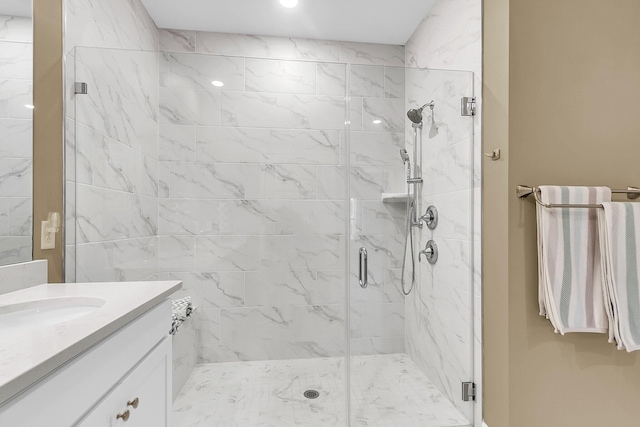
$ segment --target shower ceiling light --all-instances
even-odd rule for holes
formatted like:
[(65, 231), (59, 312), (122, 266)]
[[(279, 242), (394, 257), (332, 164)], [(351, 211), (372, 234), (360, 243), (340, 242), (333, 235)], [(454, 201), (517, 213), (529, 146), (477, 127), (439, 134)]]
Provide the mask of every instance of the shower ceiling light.
[(380, 124), (383, 122), (379, 119), (376, 119), (371, 123), (376, 124)]
[(216, 87), (223, 87), (224, 85), (224, 83), (220, 81), (216, 80), (214, 80), (213, 82), (212, 80), (212, 85)]
[(298, 5), (298, 0), (279, 0), (280, 4), (284, 7), (288, 8), (292, 8)]

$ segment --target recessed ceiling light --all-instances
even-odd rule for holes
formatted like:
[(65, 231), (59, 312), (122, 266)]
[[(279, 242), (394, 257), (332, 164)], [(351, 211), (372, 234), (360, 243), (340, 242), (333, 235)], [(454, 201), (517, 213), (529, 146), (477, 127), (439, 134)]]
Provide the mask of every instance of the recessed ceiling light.
[(216, 80), (214, 80), (213, 82), (212, 80), (212, 85), (216, 87), (223, 87), (224, 85), (224, 83), (220, 81)]
[(284, 7), (288, 8), (292, 8), (298, 5), (298, 0), (279, 0), (280, 4)]
[(379, 119), (375, 119), (374, 121), (373, 119), (373, 124), (380, 124), (383, 122)]
[(34, 105), (29, 104), (25, 104), (25, 107), (29, 109), (33, 109), (35, 108)]

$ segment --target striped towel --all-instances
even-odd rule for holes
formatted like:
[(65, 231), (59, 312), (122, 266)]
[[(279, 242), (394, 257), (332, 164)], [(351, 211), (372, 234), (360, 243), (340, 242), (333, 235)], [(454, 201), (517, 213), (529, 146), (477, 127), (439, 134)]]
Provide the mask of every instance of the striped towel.
[(604, 203), (604, 208), (599, 215), (599, 221), (601, 245), (603, 249), (603, 257), (602, 264), (605, 275), (606, 291), (611, 302), (609, 313), (611, 318), (610, 339), (612, 335), (619, 349), (625, 349), (629, 351), (640, 350), (640, 282), (639, 278), (640, 260), (640, 204), (632, 203)]
[(188, 318), (189, 318), (195, 309), (192, 303), (190, 296), (184, 298), (176, 300), (172, 300), (172, 325), (170, 330), (170, 334), (174, 336), (176, 332), (177, 334), (178, 329), (183, 322)]
[(181, 299), (176, 300), (172, 300), (172, 314), (178, 318), (183, 320), (190, 316), (193, 309), (192, 300), (190, 296), (188, 296)]
[[(604, 279), (600, 259), (600, 246), (598, 228), (597, 209), (569, 208), (547, 208), (537, 205), (538, 234), (538, 251), (539, 295), (540, 315), (545, 316), (551, 321), (557, 333), (564, 334), (568, 332), (583, 332), (606, 333), (609, 325), (604, 294)], [(541, 186), (541, 200), (546, 203), (585, 204), (595, 204), (611, 201), (611, 189), (604, 187), (577, 187)]]

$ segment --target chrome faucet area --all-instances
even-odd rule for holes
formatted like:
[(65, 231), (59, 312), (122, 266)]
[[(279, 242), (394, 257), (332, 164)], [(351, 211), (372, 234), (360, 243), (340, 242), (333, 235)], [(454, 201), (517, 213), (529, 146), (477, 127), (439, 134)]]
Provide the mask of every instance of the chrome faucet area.
[[(405, 239), (401, 278), (402, 291), (405, 296), (410, 294), (416, 284), (416, 268), (413, 229), (418, 228), (422, 229), (425, 223), (431, 231), (437, 226), (437, 209), (430, 205), (425, 214), (418, 216), (421, 191), (419, 185), (425, 183), (422, 177), (423, 111), (428, 106), (431, 111), (431, 126), (430, 137), (437, 135), (437, 127), (435, 123), (433, 112), (435, 107), (435, 100), (416, 108), (408, 110), (407, 116), (412, 123), (413, 133), (413, 153), (414, 163), (412, 167), (410, 158), (406, 149), (401, 149), (400, 154), (406, 169), (407, 196), (405, 222), (406, 220)], [(437, 247), (431, 239), (432, 245), (428, 245), (426, 249), (420, 252), (419, 262), (424, 254), (431, 265), (437, 261)], [(407, 246), (410, 246), (411, 258), (411, 284), (408, 291), (405, 286), (405, 275), (407, 252)]]

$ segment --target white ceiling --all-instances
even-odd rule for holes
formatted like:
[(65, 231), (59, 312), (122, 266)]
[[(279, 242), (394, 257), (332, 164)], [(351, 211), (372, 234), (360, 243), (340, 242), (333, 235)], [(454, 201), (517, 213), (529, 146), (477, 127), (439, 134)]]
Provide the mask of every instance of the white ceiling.
[(416, 28), (434, 4), (436, 0), (300, 0), (297, 7), (290, 9), (282, 7), (277, 0), (141, 0), (159, 28), (163, 28), (292, 37), (392, 44), (405, 44)]
[(31, 0), (0, 0), (0, 15), (20, 16), (27, 17), (31, 17), (32, 13), (32, 5)]

